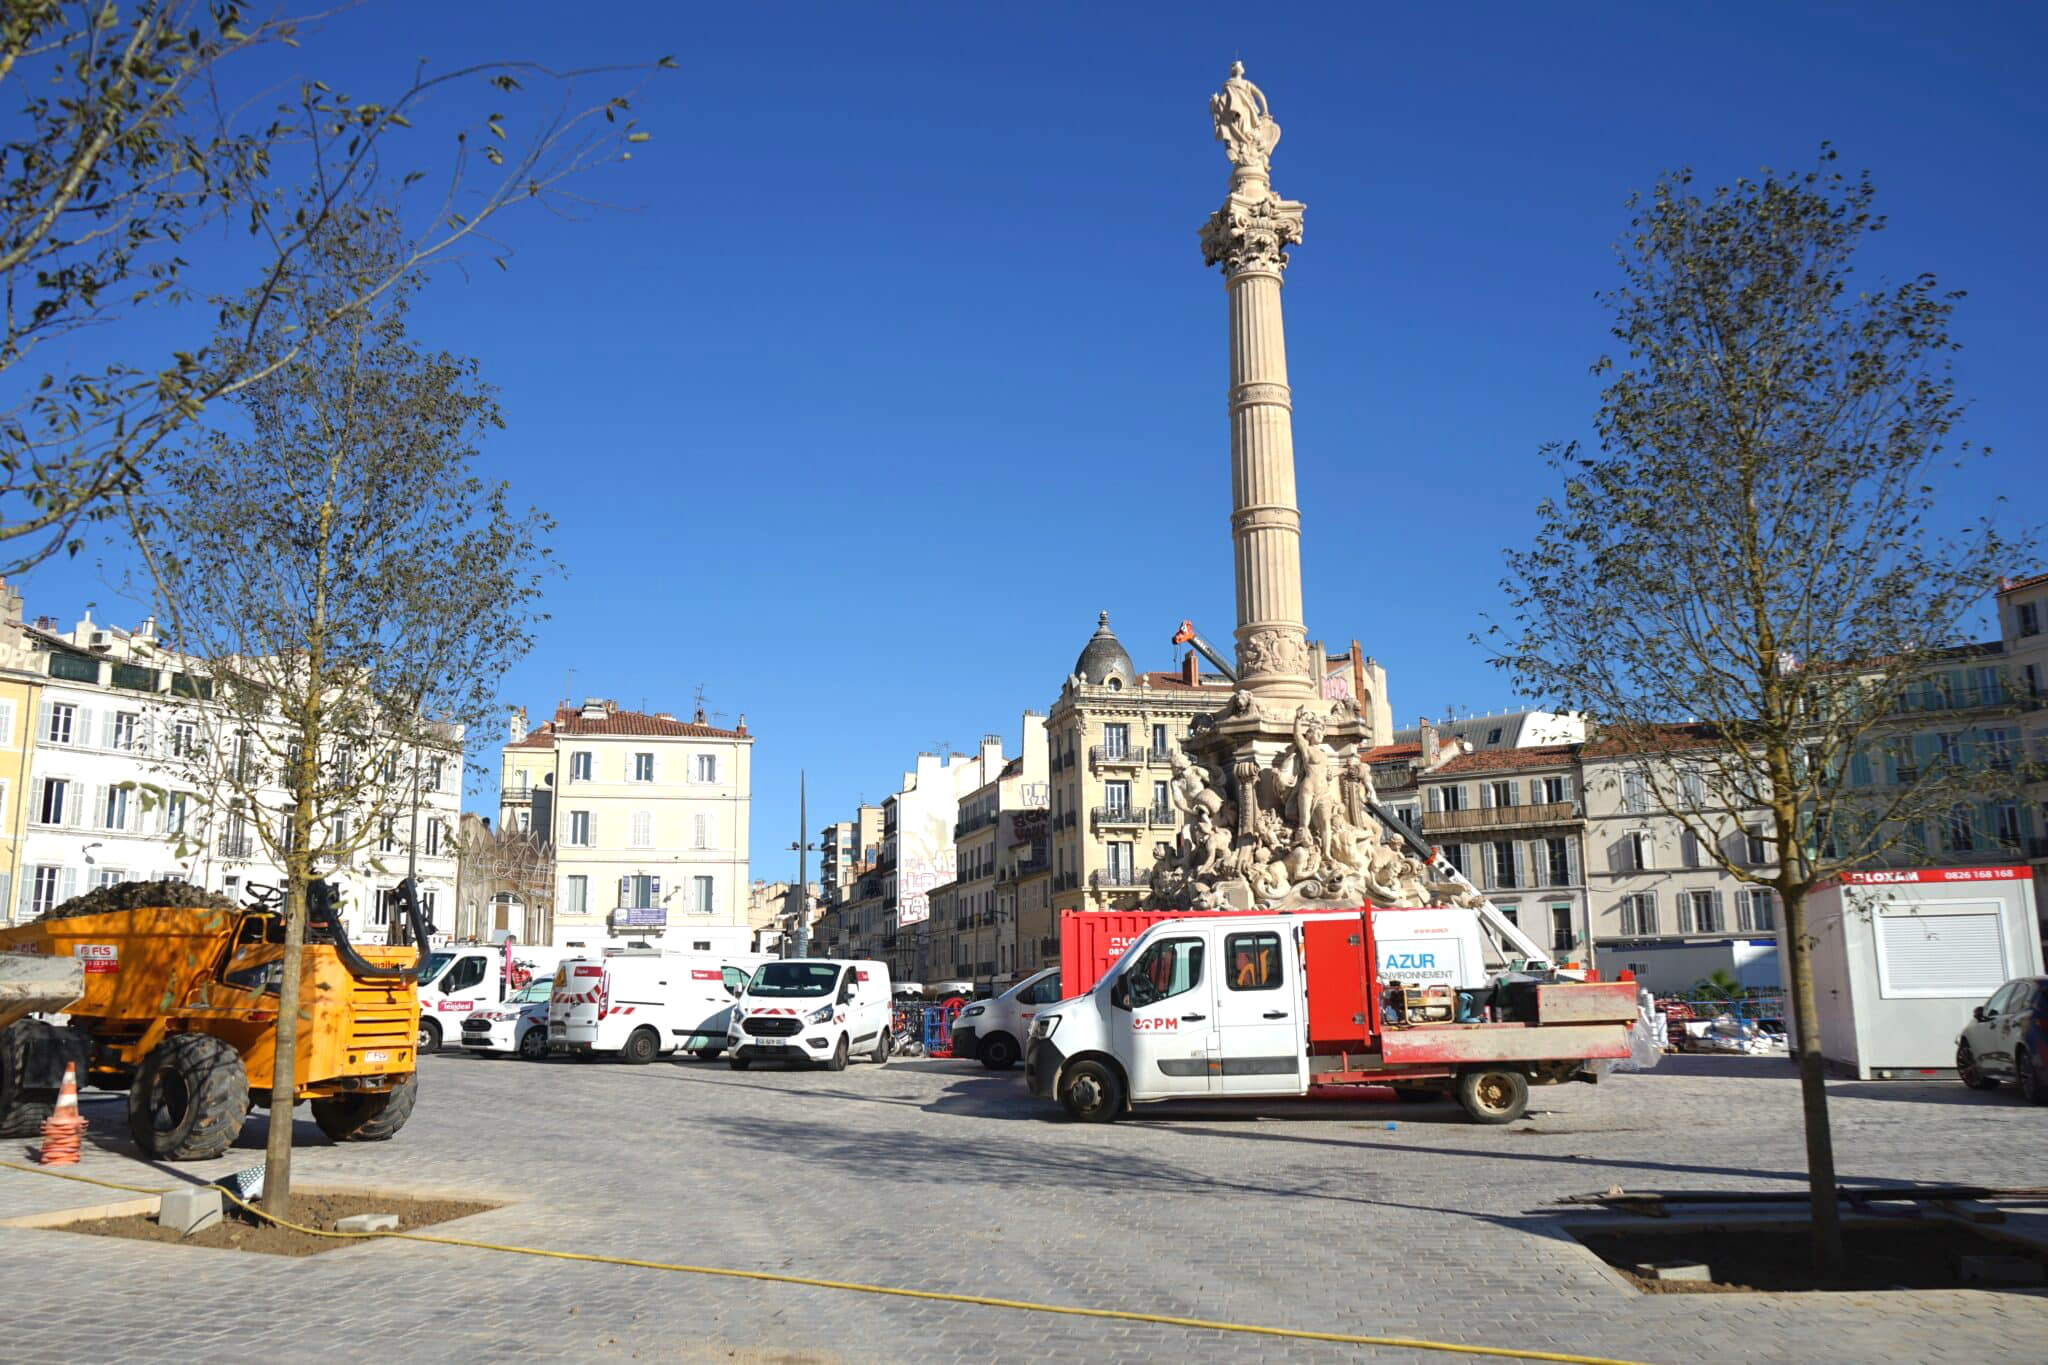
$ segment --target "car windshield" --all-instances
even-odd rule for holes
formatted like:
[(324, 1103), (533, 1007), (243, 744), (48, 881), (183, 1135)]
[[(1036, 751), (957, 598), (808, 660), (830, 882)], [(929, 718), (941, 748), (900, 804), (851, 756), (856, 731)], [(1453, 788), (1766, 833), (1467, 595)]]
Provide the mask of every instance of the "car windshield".
[(765, 964), (757, 970), (747, 989), (749, 995), (777, 997), (823, 997), (831, 992), (839, 974), (839, 969), (835, 964), (817, 962), (779, 961)]
[(554, 982), (552, 978), (532, 982), (522, 988), (511, 997), (511, 1003), (541, 1003), (549, 1001)]
[(455, 954), (443, 952), (428, 954), (421, 965), (417, 981), (418, 985), (425, 986), (437, 978), (454, 959)]

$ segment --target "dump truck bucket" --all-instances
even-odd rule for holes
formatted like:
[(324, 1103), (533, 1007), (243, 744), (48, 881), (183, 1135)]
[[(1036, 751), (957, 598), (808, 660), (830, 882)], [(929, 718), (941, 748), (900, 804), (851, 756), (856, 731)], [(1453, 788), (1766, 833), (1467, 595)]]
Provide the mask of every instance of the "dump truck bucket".
[(0, 1029), (32, 1013), (62, 1011), (78, 1000), (84, 991), (84, 967), (80, 959), (36, 954), (9, 953), (0, 955)]

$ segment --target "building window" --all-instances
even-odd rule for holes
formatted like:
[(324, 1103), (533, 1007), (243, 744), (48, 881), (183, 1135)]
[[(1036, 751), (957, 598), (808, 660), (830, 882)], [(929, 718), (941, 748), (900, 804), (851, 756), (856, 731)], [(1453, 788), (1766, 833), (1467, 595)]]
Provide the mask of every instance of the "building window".
[(1553, 886), (1569, 886), (1575, 881), (1571, 864), (1569, 839), (1564, 837), (1553, 837), (1545, 840), (1545, 850), (1549, 876), (1549, 884)]
[(1695, 870), (1701, 866), (1701, 852), (1698, 838), (1691, 829), (1683, 829), (1680, 836), (1683, 867)]
[(1105, 810), (1112, 816), (1121, 816), (1129, 811), (1129, 783), (1125, 781), (1112, 781), (1104, 784)]
[(1966, 805), (1958, 804), (1951, 807), (1946, 824), (1947, 846), (1951, 851), (1960, 852), (1974, 851), (1975, 845), (1974, 823), (1972, 813)]
[(715, 887), (714, 878), (707, 876), (697, 876), (692, 879), (693, 886), (691, 908), (695, 913), (710, 914), (715, 912)]
[(49, 825), (61, 825), (64, 821), (67, 799), (70, 785), (67, 779), (48, 778), (44, 780), (38, 811), (38, 823)]
[(1106, 723), (1103, 728), (1103, 752), (1106, 759), (1121, 759), (1128, 756), (1129, 742), (1129, 725), (1122, 723)]
[(1488, 783), (1488, 791), (1490, 798), (1490, 805), (1497, 808), (1514, 806), (1515, 802), (1514, 783), (1508, 780), (1500, 780)]
[(1658, 930), (1654, 892), (1629, 894), (1620, 899), (1621, 931), (1624, 936), (1645, 936), (1658, 934)]
[(1154, 724), (1151, 729), (1153, 756), (1157, 758), (1165, 756), (1169, 752), (1170, 746), (1168, 735), (1169, 727), (1164, 724)]
[(1516, 849), (1513, 841), (1496, 841), (1491, 845), (1494, 882), (1497, 887), (1510, 888), (1518, 887)]
[(136, 750), (139, 746), (140, 730), (140, 714), (129, 712), (110, 713), (108, 725), (108, 747), (117, 750), (127, 752)]
[(112, 831), (124, 831), (128, 828), (131, 792), (125, 787), (115, 786), (107, 790), (103, 812), (102, 828)]
[(1774, 899), (1772, 891), (1761, 889), (1749, 889), (1738, 893), (1737, 903), (1738, 919), (1738, 930), (1742, 932), (1770, 932), (1775, 930), (1776, 920)]
[(716, 754), (699, 754), (695, 756), (694, 771), (695, 780), (699, 783), (716, 783), (718, 779), (718, 762)]
[(32, 892), (30, 908), (34, 914), (40, 916), (55, 908), (58, 903), (61, 869), (46, 866), (33, 868)]
[(166, 798), (164, 816), (164, 828), (166, 833), (182, 835), (186, 831), (189, 803), (188, 793), (171, 793)]
[(1624, 774), (1623, 785), (1623, 809), (1630, 813), (1645, 813), (1648, 808), (1647, 786), (1644, 775), (1639, 772), (1629, 772)]
[(2015, 758), (2012, 732), (2002, 727), (1986, 729), (1983, 733), (1982, 742), (1988, 766), (2001, 771), (2012, 771), (2015, 765)]
[(591, 814), (587, 811), (570, 812), (570, 845), (580, 847), (588, 847), (592, 845), (591, 830)]
[(347, 812), (338, 812), (330, 819), (330, 847), (337, 852), (346, 854), (350, 831), (350, 820)]
[(1648, 831), (1636, 830), (1624, 835), (1622, 847), (1624, 867), (1622, 871), (1644, 872), (1650, 869), (1651, 845)]
[(1552, 925), (1552, 949), (1556, 954), (1569, 954), (1576, 946), (1576, 937), (1572, 925), (1571, 908), (1567, 905), (1555, 905), (1551, 907)]
[(1106, 846), (1108, 861), (1107, 875), (1111, 885), (1128, 886), (1135, 883), (1134, 843), (1129, 842), (1109, 842)]
[(1462, 844), (1453, 843), (1442, 845), (1441, 850), (1444, 859), (1460, 876), (1469, 876), (1465, 865), (1464, 848)]
[(571, 915), (583, 915), (588, 913), (588, 876), (578, 874), (566, 876), (564, 880), (563, 913)]
[(1542, 779), (1542, 799), (1547, 804), (1559, 804), (1570, 800), (1569, 778), (1561, 776), (1554, 776)]
[(699, 812), (693, 815), (692, 828), (692, 847), (699, 850), (716, 848), (716, 814)]
[(631, 819), (631, 846), (641, 848), (653, 847), (653, 812), (644, 810), (633, 812)]
[(659, 878), (647, 875), (633, 875), (621, 878), (620, 906), (624, 908), (649, 909), (658, 906), (660, 902), (660, 887)]
[(1725, 931), (1725, 922), (1722, 907), (1722, 893), (1714, 890), (1699, 890), (1678, 892), (1679, 933), (1720, 933)]
[(1446, 812), (1457, 812), (1466, 808), (1466, 790), (1460, 785), (1451, 785), (1439, 789), (1439, 801), (1442, 810)]
[(49, 708), (44, 738), (45, 742), (60, 745), (72, 745), (77, 713), (77, 707), (68, 703), (52, 703)]
[(593, 755), (588, 751), (577, 751), (570, 754), (570, 763), (569, 780), (574, 781), (591, 781), (593, 765)]
[(426, 856), (438, 856), (441, 851), (443, 825), (440, 820), (430, 818), (426, 823), (426, 843), (425, 852)]
[(1995, 804), (1992, 808), (1995, 832), (1999, 843), (2009, 848), (2020, 844), (2022, 833), (2020, 811), (2017, 802), (2005, 801)]
[(632, 755), (632, 780), (636, 782), (650, 783), (654, 781), (654, 754), (650, 752), (639, 752)]
[(2016, 606), (2017, 634), (2023, 638), (2040, 633), (2039, 612), (2038, 605), (2033, 602), (2024, 602)]

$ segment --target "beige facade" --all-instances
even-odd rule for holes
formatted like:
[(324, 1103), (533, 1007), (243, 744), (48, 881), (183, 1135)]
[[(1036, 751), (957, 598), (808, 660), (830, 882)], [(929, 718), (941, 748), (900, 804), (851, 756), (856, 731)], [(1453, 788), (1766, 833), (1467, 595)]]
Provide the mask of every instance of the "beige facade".
[(1192, 652), (1179, 673), (1139, 672), (1108, 624), (1106, 612), (1047, 716), (1051, 894), (1054, 908), (1092, 910), (1136, 908), (1147, 895), (1152, 868), (1161, 851), (1173, 848), (1181, 818), (1168, 796), (1173, 762), (1193, 720), (1221, 709), (1231, 699), (1231, 685), (1219, 675), (1199, 673)]
[(1016, 978), (1017, 926), (1014, 880), (1017, 858), (1014, 846), (1021, 837), (1028, 846), (1033, 825), (1042, 830), (1048, 795), (1045, 717), (1026, 712), (1022, 724), (1022, 753), (1007, 762), (996, 780), (984, 784), (962, 799), (955, 827), (956, 875), (947, 890), (947, 912), (941, 913), (935, 904), (929, 974), (977, 981), (993, 989)]
[(1553, 745), (1459, 753), (1417, 778), (1422, 833), (1518, 927), (1562, 964), (1590, 965), (1592, 928), (1584, 869), (1584, 820), (1577, 745)]
[(559, 707), (553, 719), (506, 747), (501, 766), (501, 815), (544, 836), (555, 847), (556, 883), (553, 938), (556, 946), (595, 944), (624, 929), (640, 934), (747, 924), (752, 742), (743, 720), (731, 731), (674, 716), (623, 711), (610, 701), (591, 700), (576, 708)]

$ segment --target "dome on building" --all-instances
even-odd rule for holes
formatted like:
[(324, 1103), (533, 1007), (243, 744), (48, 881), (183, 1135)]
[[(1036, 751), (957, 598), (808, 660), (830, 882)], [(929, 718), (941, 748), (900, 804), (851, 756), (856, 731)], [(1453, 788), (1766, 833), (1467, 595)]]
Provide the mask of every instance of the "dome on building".
[(1082, 651), (1073, 671), (1089, 684), (1116, 687), (1135, 687), (1137, 680), (1137, 673), (1131, 658), (1109, 626), (1108, 614), (1105, 610), (1099, 616), (1098, 628)]

